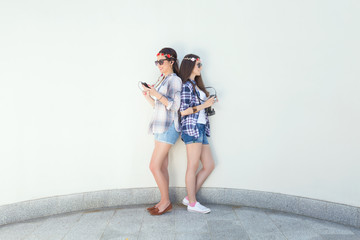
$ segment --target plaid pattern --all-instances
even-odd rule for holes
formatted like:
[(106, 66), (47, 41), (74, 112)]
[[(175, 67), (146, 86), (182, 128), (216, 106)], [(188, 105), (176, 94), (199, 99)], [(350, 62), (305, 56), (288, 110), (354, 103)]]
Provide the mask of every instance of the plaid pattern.
[(181, 132), (181, 129), (179, 121), (179, 116), (178, 111), (180, 106), (181, 94), (182, 82), (180, 78), (174, 73), (167, 76), (160, 85), (157, 90), (162, 95), (167, 98), (168, 102), (168, 106), (166, 108), (161, 102), (156, 99), (155, 101), (154, 114), (149, 126), (149, 133), (165, 133), (174, 120), (175, 129), (179, 132)]
[[(188, 80), (187, 82), (183, 84), (182, 88), (181, 97), (181, 101), (180, 110), (181, 112), (191, 107), (197, 106), (201, 104), (200, 101), (196, 95), (195, 95), (193, 86)], [(182, 133), (184, 133), (190, 136), (193, 136), (197, 138), (200, 136), (199, 131), (196, 125), (199, 116), (199, 112), (196, 113), (181, 117), (181, 125)], [(209, 121), (207, 115), (206, 117), (206, 123), (205, 130), (206, 136), (210, 137), (210, 126)], [(195, 89), (199, 95), (199, 90)], [(190, 80), (194, 83), (195, 85), (195, 81)]]

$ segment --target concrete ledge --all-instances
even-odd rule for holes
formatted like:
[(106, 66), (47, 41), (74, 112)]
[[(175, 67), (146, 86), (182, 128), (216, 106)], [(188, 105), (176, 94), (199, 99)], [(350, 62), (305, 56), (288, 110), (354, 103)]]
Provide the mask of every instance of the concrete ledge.
[[(198, 200), (203, 203), (220, 204), (226, 204), (236, 206), (244, 206), (260, 208), (292, 213), (351, 226), (356, 227), (360, 227), (360, 208), (341, 204), (307, 198), (276, 193), (249, 190), (216, 188), (202, 188), (197, 195)], [(126, 205), (143, 204), (152, 204), (156, 202), (160, 199), (160, 194), (157, 188), (136, 188), (132, 189), (128, 189), (108, 190), (75, 194), (62, 196), (58, 196), (40, 199), (0, 206), (0, 225), (2, 225), (29, 220), (36, 218), (45, 217), (53, 215), (94, 209), (107, 208), (112, 208)], [(186, 193), (186, 189), (174, 187), (170, 189), (170, 197), (172, 202), (181, 202)]]

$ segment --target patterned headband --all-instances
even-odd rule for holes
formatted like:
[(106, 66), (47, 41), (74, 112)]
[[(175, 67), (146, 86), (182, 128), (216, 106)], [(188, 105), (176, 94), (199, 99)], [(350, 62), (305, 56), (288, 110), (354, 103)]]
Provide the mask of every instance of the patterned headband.
[(192, 57), (193, 58), (184, 58), (184, 60), (185, 60), (196, 61), (194, 60), (199, 61), (200, 59), (201, 58), (196, 58)]
[(168, 58), (173, 58), (173, 56), (169, 54), (166, 54), (166, 55), (163, 53), (157, 53), (156, 57), (157, 56), (160, 56), (158, 55), (164, 56)]

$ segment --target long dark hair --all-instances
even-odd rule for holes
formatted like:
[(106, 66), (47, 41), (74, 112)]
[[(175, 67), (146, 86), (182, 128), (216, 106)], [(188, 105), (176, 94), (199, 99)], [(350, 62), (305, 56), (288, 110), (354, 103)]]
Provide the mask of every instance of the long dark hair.
[[(164, 48), (159, 51), (160, 54), (164, 54), (166, 59), (170, 60), (168, 61), (173, 61), (173, 63), (172, 68), (174, 73), (179, 76), (179, 67), (178, 63), (177, 54), (175, 50), (171, 48)], [(166, 55), (169, 54), (170, 54), (170, 58)]]
[[(200, 58), (200, 57), (194, 54), (187, 54), (184, 58), (181, 63), (180, 70), (180, 77), (182, 80), (183, 84), (187, 82), (188, 81), (195, 66), (196, 62), (196, 59)], [(209, 96), (209, 92), (206, 89), (202, 79), (201, 74), (200, 76), (196, 76), (194, 80), (195, 80), (197, 86), (205, 93), (207, 97)], [(192, 59), (193, 57), (195, 60), (195, 61), (190, 60), (188, 59)]]

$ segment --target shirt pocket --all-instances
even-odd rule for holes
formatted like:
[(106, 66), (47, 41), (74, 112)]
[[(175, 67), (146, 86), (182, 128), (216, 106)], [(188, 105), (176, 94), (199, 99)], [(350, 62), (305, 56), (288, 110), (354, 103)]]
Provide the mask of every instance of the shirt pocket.
[(166, 96), (167, 94), (167, 84), (163, 84), (159, 89), (158, 92), (162, 95)]

